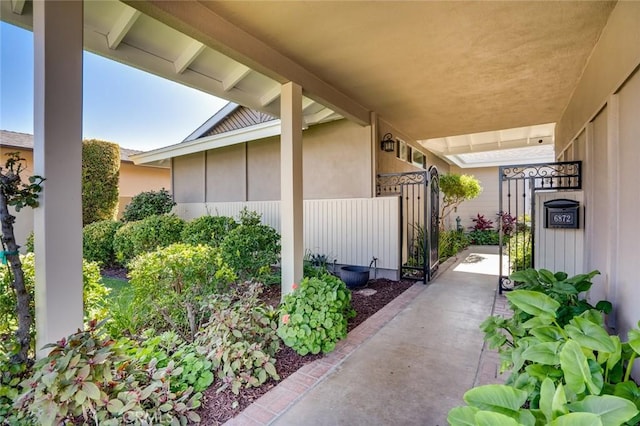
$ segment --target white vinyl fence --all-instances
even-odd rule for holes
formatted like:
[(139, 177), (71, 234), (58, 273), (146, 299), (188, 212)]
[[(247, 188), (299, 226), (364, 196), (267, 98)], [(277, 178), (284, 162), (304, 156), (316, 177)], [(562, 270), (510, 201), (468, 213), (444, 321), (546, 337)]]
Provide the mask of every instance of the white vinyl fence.
[[(306, 200), (304, 200), (304, 249), (311, 253), (327, 255), (330, 262), (336, 259), (338, 264), (368, 266), (374, 256), (378, 259), (377, 264), (378, 268), (397, 270), (399, 266), (399, 249), (400, 245), (399, 222), (399, 197), (382, 197), (376, 198)], [(261, 213), (263, 223), (271, 226), (280, 232), (280, 201), (266, 201), (264, 202), (178, 203), (174, 209), (175, 213), (187, 221), (204, 215), (237, 217), (243, 208)]]

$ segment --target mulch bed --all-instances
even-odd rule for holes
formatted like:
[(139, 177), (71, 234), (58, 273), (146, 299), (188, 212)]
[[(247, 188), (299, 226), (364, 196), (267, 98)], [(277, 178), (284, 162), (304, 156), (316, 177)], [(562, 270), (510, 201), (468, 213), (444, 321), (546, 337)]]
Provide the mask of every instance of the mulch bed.
[[(198, 412), (202, 420), (202, 425), (219, 425), (236, 416), (252, 403), (279, 383), (271, 379), (258, 388), (241, 388), (239, 395), (235, 395), (229, 390), (216, 393), (216, 383), (204, 393), (201, 407)], [(348, 331), (352, 330), (403, 292), (413, 285), (414, 281), (394, 281), (386, 279), (377, 279), (368, 281), (366, 288), (376, 290), (375, 294), (367, 296), (358, 291), (352, 291), (352, 306), (358, 314), (348, 322)], [(323, 357), (323, 354), (300, 356), (290, 348), (283, 345), (276, 355), (276, 369), (281, 379), (284, 379), (306, 364)], [(277, 303), (280, 298), (280, 286), (271, 286), (266, 289), (262, 296), (267, 303)]]
[[(204, 392), (201, 408), (197, 411), (202, 420), (201, 425), (220, 425), (239, 414), (248, 406), (279, 383), (270, 379), (258, 388), (241, 388), (239, 395), (234, 395), (230, 389), (220, 392), (216, 392), (216, 383)], [(369, 281), (364, 289), (373, 289), (376, 293), (356, 290), (352, 291), (352, 306), (356, 312), (356, 316), (348, 321), (347, 331), (351, 331), (415, 283), (411, 281), (394, 281), (387, 279), (375, 279)], [(305, 365), (323, 357), (323, 354), (300, 356), (290, 348), (283, 345), (276, 355), (276, 369), (282, 381)], [(261, 296), (264, 302), (276, 307), (280, 300), (280, 286), (266, 286)], [(127, 270), (123, 268), (109, 268), (101, 270), (102, 275), (114, 278), (127, 279)]]

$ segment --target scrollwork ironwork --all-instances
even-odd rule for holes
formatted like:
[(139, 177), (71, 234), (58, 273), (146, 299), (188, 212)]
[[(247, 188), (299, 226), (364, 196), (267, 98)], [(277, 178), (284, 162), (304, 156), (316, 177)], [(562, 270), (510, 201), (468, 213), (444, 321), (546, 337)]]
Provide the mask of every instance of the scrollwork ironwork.
[(515, 283), (508, 277), (504, 276), (501, 276), (499, 280), (500, 288), (500, 294), (504, 291), (512, 291), (514, 288)]
[(400, 194), (403, 185), (428, 185), (428, 180), (427, 171), (422, 172), (401, 173), (379, 174), (377, 177), (377, 195), (393, 195)]
[(572, 162), (565, 162), (534, 164), (529, 164), (500, 167), (500, 177), (501, 181), (524, 179), (530, 179), (533, 183), (536, 190), (555, 189), (581, 189), (582, 182), (581, 175), (581, 161), (576, 161)]

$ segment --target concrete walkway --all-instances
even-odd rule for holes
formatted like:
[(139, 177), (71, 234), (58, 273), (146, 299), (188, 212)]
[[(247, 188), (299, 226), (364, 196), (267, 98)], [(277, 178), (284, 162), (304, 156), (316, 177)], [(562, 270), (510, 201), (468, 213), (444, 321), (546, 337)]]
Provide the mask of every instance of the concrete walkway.
[(497, 356), (483, 350), (483, 335), (478, 326), (496, 307), (502, 311), (506, 306), (502, 297), (496, 299), (497, 279), (497, 247), (473, 247), (459, 255), (458, 260), (442, 266), (443, 272), (429, 285), (416, 284), (393, 302), (350, 333), (335, 352), (302, 368), (249, 407), (240, 415), (226, 424), (233, 425), (368, 425), (445, 425), (448, 411), (462, 402), (464, 392), (475, 385), (501, 381), (497, 376)]

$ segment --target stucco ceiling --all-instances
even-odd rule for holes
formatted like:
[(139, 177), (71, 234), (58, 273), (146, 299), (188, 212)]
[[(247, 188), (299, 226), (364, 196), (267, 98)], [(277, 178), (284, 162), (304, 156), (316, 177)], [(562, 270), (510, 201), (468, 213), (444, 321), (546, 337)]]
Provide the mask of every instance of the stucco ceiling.
[[(85, 47), (89, 50), (232, 101), (274, 115), (279, 115), (279, 83), (295, 81), (304, 87), (305, 122), (311, 124), (344, 117), (366, 124), (372, 111), (408, 137), (419, 140), (558, 122), (578, 79), (615, 3), (602, 1), (437, 2), (421, 1), (219, 1), (108, 0), (85, 2)], [(2, 19), (27, 27), (31, 26), (31, 2), (2, 0)]]
[(432, 2), (426, 1), (316, 2), (205, 2), (206, 6), (222, 17), (247, 31), (350, 96), (417, 140), (554, 122), (560, 118), (578, 79), (615, 3), (596, 1), (520, 1)]

